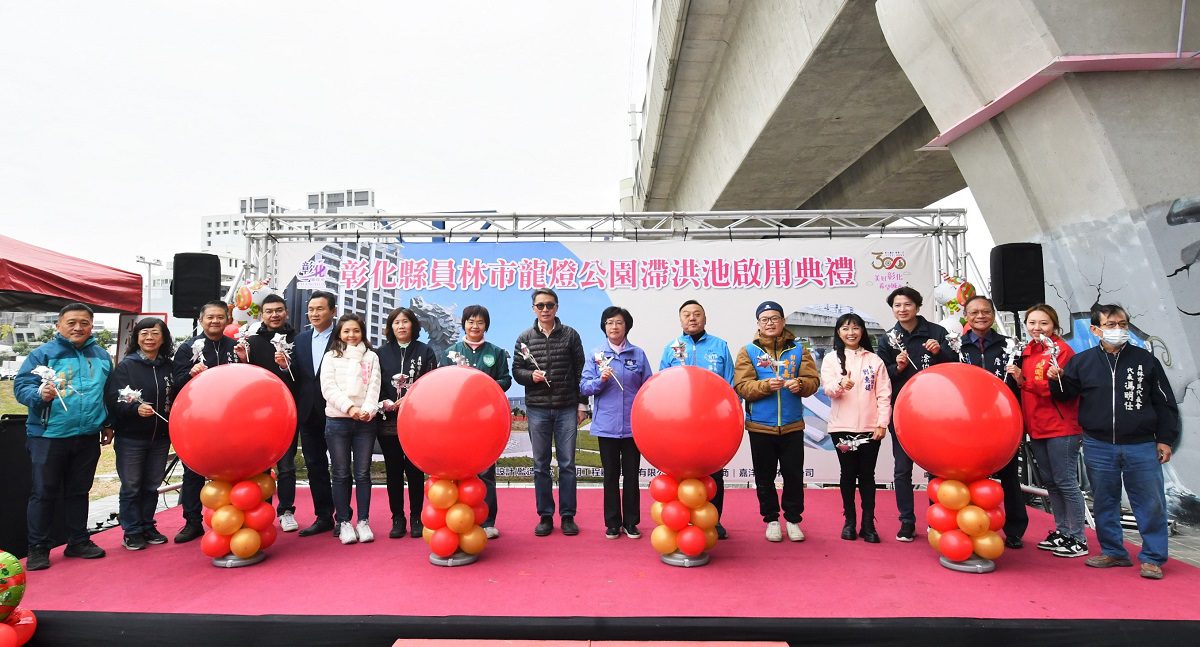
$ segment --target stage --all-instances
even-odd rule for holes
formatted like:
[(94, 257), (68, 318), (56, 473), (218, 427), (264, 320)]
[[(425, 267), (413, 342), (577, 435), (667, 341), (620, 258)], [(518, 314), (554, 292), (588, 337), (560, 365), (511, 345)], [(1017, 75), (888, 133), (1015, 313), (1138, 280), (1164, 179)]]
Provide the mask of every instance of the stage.
[[(895, 505), (891, 492), (880, 491), (877, 515), (882, 544), (842, 541), (840, 498), (836, 490), (806, 490), (805, 542), (767, 543), (753, 490), (728, 489), (723, 520), (731, 538), (716, 545), (708, 566), (688, 569), (663, 565), (650, 545), (649, 494), (643, 491), (642, 539), (605, 540), (600, 489), (580, 489), (579, 536), (534, 537), (534, 493), (528, 488), (500, 489), (499, 538), (490, 542), (477, 564), (452, 568), (434, 567), (421, 539), (387, 539), (390, 523), (385, 490), (374, 488), (372, 526), (378, 537), (374, 543), (343, 546), (329, 534), (305, 538), (283, 533), (262, 564), (240, 569), (218, 569), (200, 553), (198, 542), (152, 546), (138, 553), (123, 550), (119, 528), (92, 537), (109, 555), (100, 561), (64, 559), (61, 548), (51, 551), (52, 569), (31, 573), (23, 606), (36, 611), (40, 624), (33, 645), (186, 644), (389, 644), (397, 638), (462, 638), (638, 640), (786, 640), (794, 644), (908, 643), (933, 639), (963, 644), (1040, 644), (1180, 641), (1200, 630), (1200, 609), (1191, 603), (1200, 587), (1200, 569), (1173, 560), (1164, 567), (1166, 578), (1158, 582), (1140, 579), (1137, 568), (1092, 569), (1080, 559), (1060, 559), (1033, 547), (1053, 527), (1051, 517), (1032, 508), (1025, 549), (1005, 551), (994, 574), (959, 574), (940, 567), (921, 530), (914, 544), (896, 543)], [(171, 537), (181, 524), (178, 507), (158, 514), (160, 530)], [(299, 490), (296, 513), (302, 527), (312, 520), (307, 490)], [(923, 519), (926, 498), (918, 491), (918, 518)]]

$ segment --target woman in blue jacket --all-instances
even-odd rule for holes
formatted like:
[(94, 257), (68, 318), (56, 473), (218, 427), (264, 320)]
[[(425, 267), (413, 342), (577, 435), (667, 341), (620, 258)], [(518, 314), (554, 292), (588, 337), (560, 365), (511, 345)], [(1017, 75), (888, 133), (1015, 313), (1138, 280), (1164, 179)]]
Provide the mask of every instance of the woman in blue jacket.
[[(167, 420), (174, 396), (173, 388), (172, 339), (166, 325), (161, 319), (147, 318), (138, 322), (131, 333), (133, 341), (127, 354), (109, 376), (105, 390), (105, 402), (114, 420), (116, 466), (121, 482), (119, 497), (119, 522), (124, 532), (123, 547), (132, 551), (144, 549), (147, 544), (164, 544), (168, 539), (157, 530), (154, 517), (158, 496), (158, 487), (164, 476), (170, 443)], [(127, 388), (140, 391), (140, 402), (121, 395), (121, 391)]]
[[(607, 539), (617, 539), (621, 531), (634, 540), (641, 536), (637, 526), (640, 521), (639, 480), (640, 454), (633, 440), (630, 419), (632, 404), (642, 384), (653, 375), (649, 361), (643, 350), (627, 341), (627, 335), (633, 326), (633, 318), (625, 308), (610, 306), (601, 314), (601, 329), (607, 337), (607, 342), (594, 350), (585, 362), (580, 384), (581, 394), (594, 397), (593, 414), (590, 432), (598, 441), (604, 477), (604, 513)], [(618, 490), (623, 478), (623, 493)]]

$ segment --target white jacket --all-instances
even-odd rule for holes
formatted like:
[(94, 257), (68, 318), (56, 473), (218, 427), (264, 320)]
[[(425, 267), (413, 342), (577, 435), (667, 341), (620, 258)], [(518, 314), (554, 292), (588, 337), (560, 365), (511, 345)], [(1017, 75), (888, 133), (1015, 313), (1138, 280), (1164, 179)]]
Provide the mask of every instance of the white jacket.
[(339, 358), (332, 351), (326, 352), (322, 360), (320, 375), (321, 391), (326, 401), (325, 413), (327, 417), (348, 418), (350, 408), (356, 406), (365, 412), (374, 414), (378, 409), (381, 378), (378, 356), (361, 344), (346, 348)]

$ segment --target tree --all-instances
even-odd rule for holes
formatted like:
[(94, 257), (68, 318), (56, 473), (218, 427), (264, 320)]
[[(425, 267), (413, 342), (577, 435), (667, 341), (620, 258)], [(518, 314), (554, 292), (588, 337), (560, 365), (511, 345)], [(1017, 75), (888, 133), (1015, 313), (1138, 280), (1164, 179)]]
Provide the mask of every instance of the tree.
[(54, 337), (57, 332), (56, 328), (52, 327), (44, 327), (39, 334), (38, 341), (44, 343), (51, 341)]
[(104, 329), (95, 334), (97, 341), (102, 347), (107, 348), (115, 342), (113, 334), (110, 330)]
[(13, 333), (14, 327), (10, 324), (0, 324), (0, 342), (2, 342), (9, 337)]
[(27, 355), (31, 349), (28, 342), (22, 341), (14, 343), (13, 348), (14, 353), (18, 355)]

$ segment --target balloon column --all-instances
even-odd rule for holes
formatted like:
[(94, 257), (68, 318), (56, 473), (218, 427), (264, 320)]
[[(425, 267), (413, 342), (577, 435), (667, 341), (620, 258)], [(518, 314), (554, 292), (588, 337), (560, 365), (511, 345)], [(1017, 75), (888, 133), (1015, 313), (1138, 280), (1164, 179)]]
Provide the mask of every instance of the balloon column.
[(635, 443), (647, 461), (664, 473), (651, 481), (650, 492), (653, 499), (651, 514), (657, 525), (651, 535), (651, 543), (666, 564), (679, 566), (699, 566), (708, 562), (707, 550), (716, 545), (718, 513), (711, 501), (716, 492), (716, 484), (709, 475), (724, 467), (737, 451), (743, 437), (743, 418), (736, 393), (719, 375), (698, 367), (683, 366), (668, 369), (654, 376), (641, 387), (632, 405), (631, 422)]
[(927, 511), (930, 544), (943, 556), (942, 564), (956, 570), (987, 572), (994, 568), (990, 561), (960, 565), (974, 556), (993, 561), (1003, 553), (1003, 543), (996, 531), (1004, 525), (1003, 490), (989, 475), (998, 471), (1012, 459), (1019, 445), (1023, 430), (1019, 405), (1009, 389), (991, 373), (971, 365), (947, 362), (923, 370), (909, 380), (897, 398), (893, 414), (897, 437), (907, 453), (918, 464), (939, 477), (930, 481), (929, 495), (933, 503)]
[(476, 475), (486, 469), (498, 459), (507, 443), (511, 427), (511, 416), (508, 399), (493, 379), (477, 369), (448, 365), (423, 376), (410, 386), (396, 415), (399, 440), (410, 460), (431, 477), (425, 483), (427, 501), (421, 513), (425, 539), (431, 550), (430, 561), (435, 565), (454, 566), (473, 563), (486, 546), (487, 538), (480, 524), (488, 518), (489, 510), (484, 500), (485, 486)]
[(949, 315), (939, 323), (948, 331), (960, 334), (965, 325), (963, 308), (967, 300), (976, 295), (975, 286), (964, 279), (943, 274), (943, 280), (933, 290), (934, 301), (945, 309)]
[(240, 286), (235, 293), (231, 315), (232, 321), (240, 326), (257, 319), (260, 315), (262, 302), (267, 295), (275, 293), (274, 289), (270, 287), (271, 278), (247, 280), (244, 285)]
[(171, 421), (171, 440), (180, 459), (194, 471), (210, 479), (201, 492), (205, 521), (209, 528), (201, 542), (201, 550), (219, 566), (244, 566), (266, 558), (262, 551), (276, 540), (274, 508), (264, 501), (275, 493), (275, 481), (266, 473), (288, 450), (295, 432), (296, 412), (294, 401), (286, 385), (277, 377), (260, 367), (244, 364), (226, 364), (205, 371), (192, 378), (179, 394), (173, 407)]
[(33, 611), (19, 606), (26, 588), (26, 576), (23, 568), (17, 558), (8, 552), (0, 551), (0, 647), (24, 645), (31, 639), (36, 629), (37, 621)]

